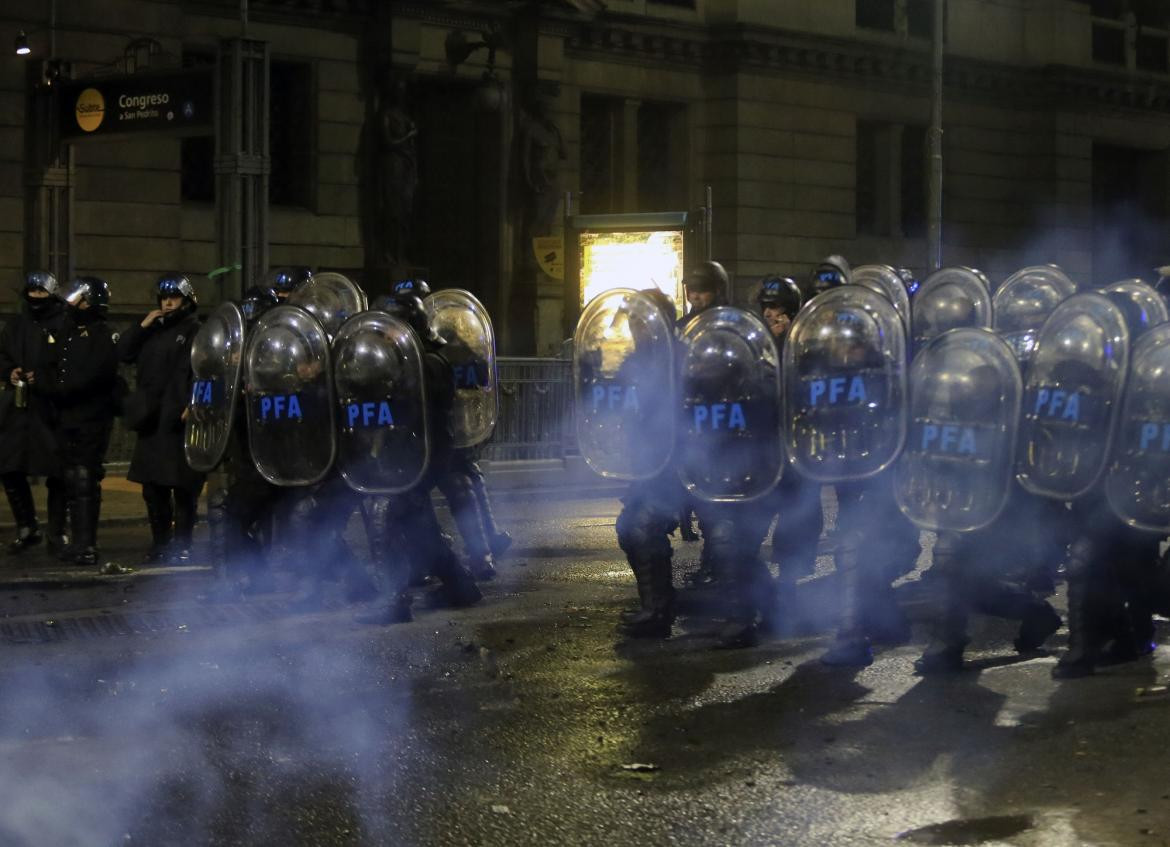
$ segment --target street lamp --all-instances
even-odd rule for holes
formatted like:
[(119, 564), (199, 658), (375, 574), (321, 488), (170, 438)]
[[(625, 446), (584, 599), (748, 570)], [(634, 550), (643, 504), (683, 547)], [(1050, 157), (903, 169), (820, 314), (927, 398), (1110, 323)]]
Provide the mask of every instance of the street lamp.
[(26, 32), (22, 29), (17, 36), (14, 43), (14, 48), (16, 55), (24, 56), (31, 54), (31, 49), (29, 45)]

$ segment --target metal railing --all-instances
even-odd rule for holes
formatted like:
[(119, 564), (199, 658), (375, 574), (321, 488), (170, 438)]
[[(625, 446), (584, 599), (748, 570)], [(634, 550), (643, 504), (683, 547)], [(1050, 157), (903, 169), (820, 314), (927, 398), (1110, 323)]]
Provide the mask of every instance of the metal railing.
[[(498, 361), (499, 414), (493, 436), (482, 448), (481, 458), (491, 461), (562, 459), (577, 452), (573, 417), (572, 364), (570, 360), (549, 358), (501, 357)], [(125, 470), (132, 456), (135, 440), (134, 434), (123, 427), (120, 419), (116, 418), (106, 464), (113, 471)], [(122, 373), (133, 387), (134, 368), (124, 368)]]

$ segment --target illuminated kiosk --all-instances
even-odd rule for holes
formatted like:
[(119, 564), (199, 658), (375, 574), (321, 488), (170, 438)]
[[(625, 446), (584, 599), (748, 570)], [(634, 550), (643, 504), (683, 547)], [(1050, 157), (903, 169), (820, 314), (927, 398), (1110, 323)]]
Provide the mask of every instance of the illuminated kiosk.
[(680, 315), (684, 313), (683, 270), (709, 258), (707, 222), (710, 218), (703, 208), (693, 212), (644, 213), (569, 216), (565, 218), (565, 333), (571, 336), (583, 306), (601, 292), (618, 287), (635, 289), (658, 288), (673, 299)]

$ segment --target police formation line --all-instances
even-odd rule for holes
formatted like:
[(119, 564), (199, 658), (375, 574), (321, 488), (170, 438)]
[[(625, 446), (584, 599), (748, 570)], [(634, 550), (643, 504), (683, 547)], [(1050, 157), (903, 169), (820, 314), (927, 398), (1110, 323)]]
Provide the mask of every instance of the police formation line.
[[(689, 313), (678, 317), (673, 299), (655, 290), (606, 291), (585, 308), (574, 339), (579, 444), (586, 461), (603, 476), (630, 481), (616, 529), (638, 585), (639, 607), (622, 624), (629, 637), (668, 637), (675, 622), (671, 534), (697, 513), (705, 541), (695, 582), (722, 587), (722, 647), (755, 644), (763, 633), (797, 629), (809, 612), (798, 599), (797, 582), (814, 571), (823, 524), (821, 486), (832, 485), (838, 505), (835, 559), (840, 606), (835, 639), (822, 660), (830, 665), (867, 665), (874, 645), (906, 642), (910, 630), (890, 584), (916, 567), (922, 530), (937, 533), (928, 585), (930, 642), (915, 666), (921, 674), (961, 669), (972, 613), (997, 615), (1020, 623), (1014, 647), (1023, 654), (1039, 650), (1063, 623), (1047, 599), (1062, 568), (1068, 583), (1068, 648), (1053, 670), (1056, 677), (1084, 676), (1101, 664), (1131, 660), (1153, 651), (1154, 614), (1170, 612), (1170, 580), (1157, 552), (1170, 530), (1170, 330), (1161, 289), (1136, 279), (1082, 291), (1056, 266), (1027, 267), (1005, 279), (995, 292), (983, 273), (963, 267), (942, 268), (919, 284), (910, 274), (882, 264), (855, 267), (832, 255), (802, 285), (778, 275), (761, 281), (755, 313), (727, 305), (728, 276), (715, 261), (694, 268), (684, 280)], [(775, 521), (770, 554), (778, 576), (764, 563), (760, 548)]]

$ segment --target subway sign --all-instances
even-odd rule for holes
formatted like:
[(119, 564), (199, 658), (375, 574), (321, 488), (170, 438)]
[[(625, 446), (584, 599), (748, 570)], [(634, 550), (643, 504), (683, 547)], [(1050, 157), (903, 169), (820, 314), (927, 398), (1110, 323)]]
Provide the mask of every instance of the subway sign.
[(150, 74), (66, 81), (58, 89), (60, 130), (62, 139), (75, 140), (145, 132), (181, 135), (213, 134), (214, 130), (214, 90), (213, 67), (160, 75)]

